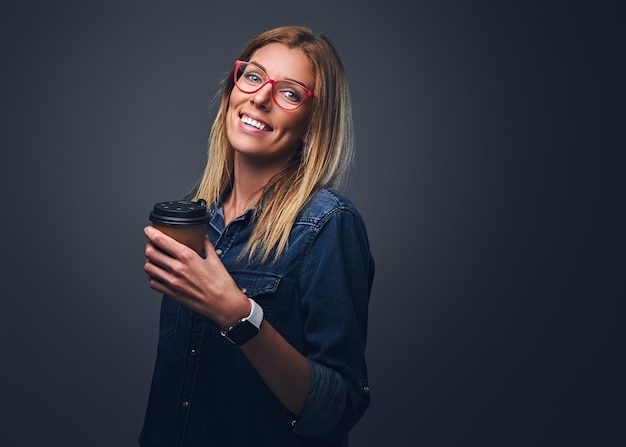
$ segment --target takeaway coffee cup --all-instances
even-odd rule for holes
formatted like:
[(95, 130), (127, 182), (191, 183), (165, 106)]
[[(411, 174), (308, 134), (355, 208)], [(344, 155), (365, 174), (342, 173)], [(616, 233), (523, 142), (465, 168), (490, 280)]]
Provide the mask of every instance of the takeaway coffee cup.
[(156, 203), (153, 210), (150, 214), (150, 219), (153, 223), (153, 226), (171, 237), (193, 249), (199, 254), (203, 252), (203, 247), (209, 215), (205, 200), (201, 199), (196, 202), (182, 200), (178, 201), (171, 201)]

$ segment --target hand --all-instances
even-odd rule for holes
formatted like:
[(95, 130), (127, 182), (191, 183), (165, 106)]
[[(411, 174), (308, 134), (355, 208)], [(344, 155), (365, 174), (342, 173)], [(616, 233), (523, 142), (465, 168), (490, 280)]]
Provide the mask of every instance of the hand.
[(143, 269), (149, 275), (149, 284), (151, 288), (180, 302), (187, 307), (214, 320), (220, 327), (225, 328), (248, 315), (251, 309), (249, 301), (239, 289), (219, 258), (209, 240), (205, 237), (204, 247), (205, 259), (199, 256), (196, 252), (153, 227), (149, 226), (144, 229), (144, 233), (149, 239), (145, 250), (146, 262)]

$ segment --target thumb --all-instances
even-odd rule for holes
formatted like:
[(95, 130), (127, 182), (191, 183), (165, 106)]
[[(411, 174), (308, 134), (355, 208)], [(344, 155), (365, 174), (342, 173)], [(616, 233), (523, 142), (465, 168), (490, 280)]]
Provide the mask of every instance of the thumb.
[(204, 253), (206, 258), (212, 257), (216, 257), (218, 256), (212, 244), (209, 240), (208, 236), (205, 235), (204, 244)]

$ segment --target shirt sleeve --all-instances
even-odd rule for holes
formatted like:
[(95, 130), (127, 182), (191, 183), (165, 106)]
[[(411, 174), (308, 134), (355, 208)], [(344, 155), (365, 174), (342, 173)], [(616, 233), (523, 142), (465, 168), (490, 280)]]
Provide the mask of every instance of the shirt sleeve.
[(371, 291), (374, 269), (365, 227), (361, 218), (353, 209), (339, 208), (330, 212), (316, 229), (310, 248), (301, 268), (301, 304), (304, 315), (305, 355), (310, 363), (312, 373), (310, 390), (302, 414), (293, 424), (294, 433), (304, 436), (315, 437), (330, 441), (342, 438), (356, 424), (370, 404), (365, 355), (369, 296)]

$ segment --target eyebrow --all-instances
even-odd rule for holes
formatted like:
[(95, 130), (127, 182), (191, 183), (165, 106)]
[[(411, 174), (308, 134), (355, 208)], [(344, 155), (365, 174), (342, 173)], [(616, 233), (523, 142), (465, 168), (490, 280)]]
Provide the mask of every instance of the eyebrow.
[[(284, 80), (290, 81), (298, 84), (302, 86), (308, 90), (311, 90), (307, 85), (302, 82), (299, 81), (291, 78), (283, 78), (285, 79), (280, 79), (281, 81)], [(251, 60), (247, 63), (253, 64), (257, 66), (267, 73), (267, 69), (261, 64), (252, 60)]]

